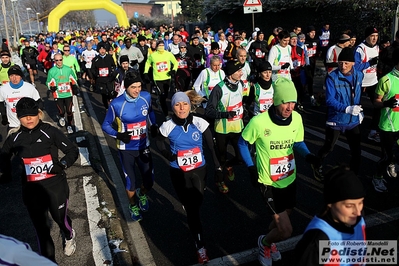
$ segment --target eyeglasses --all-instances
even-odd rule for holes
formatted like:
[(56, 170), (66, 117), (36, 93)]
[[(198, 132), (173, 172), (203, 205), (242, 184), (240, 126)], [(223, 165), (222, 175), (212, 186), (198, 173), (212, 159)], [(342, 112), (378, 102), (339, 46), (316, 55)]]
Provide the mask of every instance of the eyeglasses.
[(185, 47), (179, 47), (182, 48), (187, 48)]
[(63, 59), (57, 59), (59, 60), (56, 59), (55, 61), (63, 61)]

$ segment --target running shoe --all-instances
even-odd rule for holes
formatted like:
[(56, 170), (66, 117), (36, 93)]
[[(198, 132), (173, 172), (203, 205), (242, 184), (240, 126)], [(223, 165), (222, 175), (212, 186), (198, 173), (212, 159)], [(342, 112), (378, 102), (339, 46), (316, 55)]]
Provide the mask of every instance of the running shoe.
[(227, 187), (223, 181), (221, 182), (216, 182), (216, 185), (221, 193), (225, 194), (229, 192), (229, 188)]
[(94, 91), (93, 85), (90, 85), (89, 87), (89, 91), (92, 92)]
[(281, 254), (278, 249), (275, 243), (272, 243), (270, 248), (271, 250), (271, 255), (272, 261), (276, 261), (281, 260)]
[(313, 95), (310, 97), (311, 105), (313, 106), (317, 106), (317, 102)]
[(68, 134), (70, 134), (74, 133), (72, 126), (67, 126), (67, 130)]
[(72, 238), (69, 240), (65, 240), (64, 254), (67, 256), (69, 256), (73, 255), (76, 249), (76, 233), (74, 229), (72, 229)]
[(323, 173), (322, 166), (318, 167), (319, 168), (315, 167), (312, 163), (311, 165), (313, 172), (314, 178), (319, 181), (322, 182), (324, 179)]
[(387, 168), (387, 172), (388, 176), (392, 178), (396, 178), (397, 176), (397, 174), (395, 164), (392, 163), (388, 165)]
[(129, 210), (131, 217), (133, 221), (141, 221), (142, 219), (142, 215), (140, 213), (140, 208), (136, 205), (129, 205)]
[(372, 182), (373, 185), (375, 190), (378, 192), (387, 192), (388, 190), (385, 184), (386, 183), (385, 179), (382, 178), (384, 177), (373, 177)]
[(136, 188), (136, 193), (139, 199), (139, 204), (140, 210), (145, 212), (148, 211), (149, 207), (149, 202), (147, 196), (145, 194), (141, 194), (141, 190), (139, 187), (137, 190)]
[(59, 125), (62, 127), (64, 127), (66, 123), (65, 120), (65, 118), (64, 117), (60, 117), (58, 121)]
[(258, 239), (259, 254), (258, 259), (261, 265), (264, 266), (272, 266), (271, 247), (270, 247), (263, 245), (262, 241), (265, 236), (266, 235), (260, 235)]
[(374, 141), (378, 143), (380, 143), (380, 136), (378, 132), (370, 132), (368, 136), (368, 139)]
[(227, 176), (230, 181), (234, 181), (235, 177), (234, 170), (233, 172), (233, 167), (229, 166), (231, 167), (226, 167), (227, 172)]
[(209, 262), (209, 258), (208, 258), (206, 249), (203, 247), (197, 250), (198, 262), (200, 264), (204, 264), (208, 262)]

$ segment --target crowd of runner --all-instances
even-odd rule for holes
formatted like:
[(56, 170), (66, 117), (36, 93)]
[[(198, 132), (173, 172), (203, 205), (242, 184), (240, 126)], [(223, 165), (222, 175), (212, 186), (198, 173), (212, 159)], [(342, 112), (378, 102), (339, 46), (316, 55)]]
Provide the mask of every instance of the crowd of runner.
[[(360, 43), (349, 29), (340, 33), (333, 39), (327, 22), (318, 31), (312, 25), (304, 29), (297, 25), (288, 30), (276, 27), (269, 36), (258, 28), (249, 33), (235, 29), (231, 22), (228, 28), (215, 31), (209, 26), (202, 28), (196, 27), (190, 35), (183, 25), (177, 28), (161, 25), (156, 29), (143, 27), (78, 30), (43, 34), (29, 38), (20, 37), (20, 46), (11, 53), (6, 44), (1, 52), (0, 87), (0, 110), (3, 125), (12, 133), (2, 148), (1, 159), (9, 162), (12, 153), (19, 155), (26, 169), (37, 169), (37, 165), (30, 167), (38, 157), (47, 171), (37, 176), (30, 170), (26, 170), (26, 187), (47, 183), (46, 189), (51, 189), (56, 176), (61, 182), (65, 181), (64, 169), (76, 160), (76, 149), (63, 147), (59, 142), (71, 144), (59, 136), (59, 132), (42, 124), (39, 118), (43, 104), (37, 89), (39, 69), (48, 76), (45, 83), (56, 105), (59, 128), (65, 127), (68, 134), (75, 133), (73, 118), (73, 98), (84, 88), (91, 92), (100, 94), (106, 115), (101, 128), (115, 139), (123, 170), (131, 218), (135, 221), (142, 221), (142, 213), (149, 210), (148, 195), (155, 181), (149, 137), (156, 138), (156, 146), (170, 163), (171, 182), (187, 214), (188, 225), (195, 241), (199, 264), (209, 262), (203, 236), (200, 213), (207, 173), (214, 172), (214, 182), (219, 192), (225, 194), (229, 192), (228, 182), (235, 179), (234, 165), (245, 164), (253, 186), (259, 189), (273, 218), (268, 233), (258, 238), (259, 260), (262, 265), (269, 265), (282, 258), (275, 243), (290, 237), (292, 232), (290, 216), (296, 201), (297, 166), (295, 162), (294, 151), (311, 164), (316, 179), (322, 183), (326, 174), (330, 187), (336, 187), (333, 179), (347, 176), (356, 185), (361, 165), (361, 149), (360, 126), (364, 118), (361, 97), (364, 92), (373, 104), (372, 120), (368, 139), (381, 144), (382, 156), (372, 181), (375, 191), (388, 192), (384, 175), (395, 178), (397, 174), (394, 152), (399, 136), (399, 33), (392, 44), (385, 38), (381, 38), (376, 27), (367, 27)], [(361, 204), (364, 196), (360, 189), (349, 198), (350, 191), (337, 198), (330, 195), (327, 188), (326, 210), (307, 230), (318, 228), (328, 236), (331, 228), (318, 226), (323, 219), (336, 229), (335, 222), (347, 224), (350, 237), (359, 235), (358, 228), (364, 225), (359, 208), (355, 208), (356, 221), (348, 223), (337, 216), (331, 208), (342, 201), (357, 199), (356, 204)], [(310, 152), (304, 141), (304, 127), (300, 113), (320, 104), (327, 105), (325, 136), (325, 142), (319, 151)], [(50, 203), (42, 201), (26, 203), (28, 210), (36, 208), (50, 209), (53, 217), (65, 235), (65, 255), (72, 255), (76, 247), (75, 235), (70, 218), (60, 221), (58, 215), (66, 216), (68, 193), (64, 192), (62, 199), (49, 195)], [(323, 172), (323, 161), (332, 150), (341, 132), (346, 136), (351, 152), (351, 160), (346, 170), (342, 169), (331, 174)], [(43, 150), (37, 157), (25, 158), (23, 148), (33, 144), (17, 140), (32, 129), (40, 135), (44, 135), (66, 154), (62, 159), (48, 152), (47, 147), (39, 146), (37, 150)], [(41, 218), (30, 211), (31, 218), (38, 232), (42, 255), (55, 262), (54, 248), (48, 228), (43, 228)], [(317, 59), (322, 60), (325, 68), (325, 102), (314, 92), (314, 79)], [(314, 251), (308, 249), (301, 260), (303, 265), (313, 265)], [(2, 166), (1, 182), (8, 181), (12, 175), (10, 167)], [(62, 213), (56, 215), (52, 204), (63, 202), (67, 199)], [(202, 144), (204, 140), (211, 151), (211, 158), (205, 158)], [(33, 126), (24, 122), (25, 117), (35, 117)], [(205, 160), (211, 160), (216, 167), (210, 172)], [(137, 165), (143, 182), (138, 183), (135, 171)], [(227, 148), (229, 144), (234, 148), (234, 156), (230, 158)], [(304, 235), (320, 238), (320, 232)], [(25, 102), (18, 104), (23, 97)]]

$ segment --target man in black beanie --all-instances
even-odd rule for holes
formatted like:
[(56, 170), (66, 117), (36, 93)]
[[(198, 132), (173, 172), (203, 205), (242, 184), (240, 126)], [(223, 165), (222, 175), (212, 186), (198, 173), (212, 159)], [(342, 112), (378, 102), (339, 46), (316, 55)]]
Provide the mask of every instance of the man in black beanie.
[(124, 86), (123, 82), (128, 72), (133, 72), (137, 73), (139, 72), (132, 67), (131, 67), (129, 62), (129, 58), (127, 55), (123, 55), (119, 57), (119, 67), (112, 73), (111, 80), (114, 80), (115, 84), (114, 88), (114, 92), (112, 92), (113, 96), (112, 98), (118, 97), (119, 96), (124, 92), (126, 87)]
[[(338, 59), (338, 68), (328, 74), (325, 82), (326, 92), (327, 118), (326, 124), (325, 141), (323, 147), (318, 151), (318, 156), (322, 161), (332, 150), (337, 140), (341, 133), (345, 134), (349, 145), (351, 154), (350, 169), (357, 174), (359, 173), (361, 158), (361, 150), (360, 146), (361, 142), (360, 131), (359, 127), (364, 117), (360, 103), (361, 97), (361, 86), (363, 78), (363, 73), (354, 68), (355, 61), (353, 53), (351, 48), (347, 47), (340, 52)], [(313, 166), (314, 176), (319, 181), (323, 180), (322, 167), (317, 168)]]

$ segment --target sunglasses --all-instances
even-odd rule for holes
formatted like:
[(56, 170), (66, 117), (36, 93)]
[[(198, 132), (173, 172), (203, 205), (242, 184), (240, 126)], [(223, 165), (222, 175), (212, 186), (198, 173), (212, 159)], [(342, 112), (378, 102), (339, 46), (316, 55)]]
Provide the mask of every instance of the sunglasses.
[(54, 60), (57, 61), (64, 61), (61, 59), (57, 59), (59, 60)]
[(63, 50), (64, 52), (69, 51), (71, 50)]

